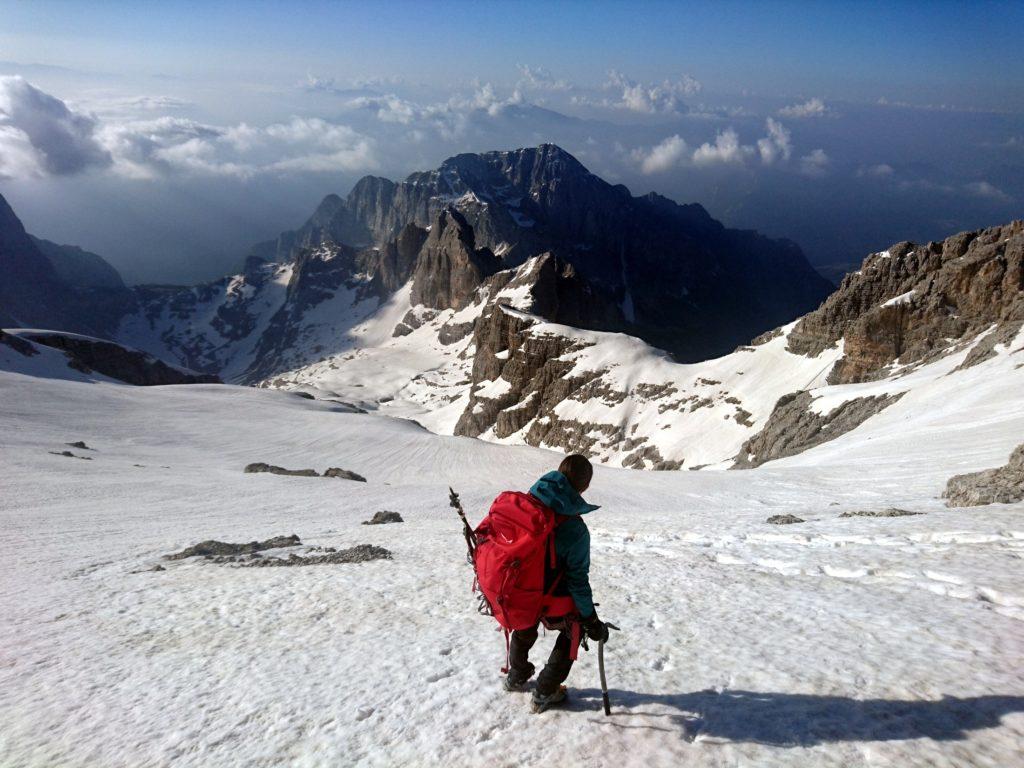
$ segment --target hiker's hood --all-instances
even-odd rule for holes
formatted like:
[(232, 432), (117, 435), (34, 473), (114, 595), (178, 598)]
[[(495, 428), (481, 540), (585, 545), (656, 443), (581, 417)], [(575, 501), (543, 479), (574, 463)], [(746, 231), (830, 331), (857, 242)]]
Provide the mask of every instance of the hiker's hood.
[(552, 509), (556, 514), (570, 516), (582, 515), (600, 508), (586, 502), (582, 497), (572, 486), (565, 475), (556, 470), (545, 474), (531, 487), (530, 494)]

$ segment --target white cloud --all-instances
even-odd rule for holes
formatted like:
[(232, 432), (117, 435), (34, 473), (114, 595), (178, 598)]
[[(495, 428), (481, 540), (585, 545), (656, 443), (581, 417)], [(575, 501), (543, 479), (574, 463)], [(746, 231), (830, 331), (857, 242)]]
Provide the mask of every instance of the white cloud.
[(702, 88), (701, 83), (686, 73), (674, 81), (666, 79), (660, 84), (646, 84), (635, 81), (615, 70), (611, 70), (605, 85), (606, 90), (618, 90), (621, 94), (617, 101), (604, 100), (599, 104), (646, 114), (670, 113), (682, 113), (687, 110), (681, 98), (699, 93)]
[(423, 116), (423, 110), (417, 105), (392, 94), (382, 96), (363, 96), (349, 101), (347, 105), (351, 108), (357, 108), (368, 109), (376, 113), (377, 118), (383, 122), (409, 124)]
[(800, 158), (800, 172), (807, 176), (816, 177), (824, 176), (831, 161), (823, 149), (818, 148), (813, 150), (808, 154)]
[(643, 173), (648, 174), (664, 172), (674, 167), (689, 164), (697, 166), (728, 165), (745, 165), (750, 158), (759, 157), (762, 164), (768, 165), (787, 163), (792, 155), (791, 136), (789, 130), (776, 120), (769, 117), (766, 121), (767, 135), (756, 142), (756, 146), (742, 144), (736, 130), (730, 127), (718, 132), (713, 142), (706, 142), (690, 152), (684, 139), (677, 134), (667, 138), (657, 145), (649, 149), (640, 148), (632, 151), (630, 155), (633, 161), (638, 163)]
[(893, 177), (895, 172), (891, 165), (884, 163), (859, 167), (855, 176), (882, 179), (889, 179)]
[(71, 110), (64, 102), (35, 88), (20, 76), (0, 77), (0, 176), (13, 177), (74, 174), (91, 167), (110, 165), (111, 160), (108, 154), (96, 139), (97, 120), (93, 116)]
[(1007, 202), (1013, 199), (1011, 196), (987, 181), (979, 181), (970, 183), (964, 185), (964, 189), (969, 193), (975, 196), (989, 199), (1001, 202)]
[(521, 78), (518, 84), (518, 88), (527, 88), (542, 91), (567, 91), (572, 89), (572, 85), (564, 80), (554, 78), (550, 71), (542, 67), (533, 67), (529, 65), (520, 64), (516, 66), (520, 73)]
[(641, 171), (645, 174), (651, 174), (664, 172), (680, 164), (686, 157), (688, 148), (685, 141), (677, 134), (667, 138), (647, 152), (636, 150), (633, 154), (634, 159), (640, 162)]
[(97, 133), (98, 139), (110, 157), (113, 172), (130, 178), (147, 179), (170, 173), (176, 169), (196, 171), (211, 163), (211, 141), (221, 137), (224, 131), (188, 119), (165, 116), (151, 120), (114, 122), (101, 126)]
[[(37, 89), (19, 77), (0, 77), (0, 177), (13, 178), (69, 174), (100, 167), (127, 178), (151, 179), (172, 174), (229, 176), (244, 178), (265, 173), (362, 171), (378, 168), (375, 141), (346, 125), (315, 118), (297, 118), (263, 127), (254, 127), (244, 123), (226, 127), (208, 125), (186, 118), (166, 116), (143, 120), (105, 120), (73, 111), (64, 102)], [(400, 115), (400, 105), (391, 103), (392, 113)]]
[(780, 116), (797, 119), (806, 118), (813, 118), (824, 117), (832, 115), (833, 111), (826, 106), (822, 99), (814, 97), (805, 102), (788, 106), (777, 111)]
[(731, 127), (719, 132), (716, 136), (714, 144), (705, 143), (695, 150), (692, 158), (694, 163), (699, 166), (718, 164), (743, 164), (748, 157), (752, 155), (754, 151), (753, 147), (741, 145), (736, 131)]
[(777, 160), (788, 161), (791, 155), (790, 131), (780, 123), (769, 117), (766, 121), (766, 126), (768, 133), (766, 137), (758, 140), (757, 146), (762, 162), (767, 165), (774, 164)]

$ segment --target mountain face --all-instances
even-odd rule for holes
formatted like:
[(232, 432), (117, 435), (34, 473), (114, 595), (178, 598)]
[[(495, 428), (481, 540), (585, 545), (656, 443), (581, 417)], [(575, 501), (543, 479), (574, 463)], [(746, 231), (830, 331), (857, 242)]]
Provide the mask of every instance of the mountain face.
[(91, 288), (122, 289), (126, 287), (117, 271), (99, 255), (71, 245), (62, 245), (29, 235), (33, 242), (53, 266), (59, 279), (66, 284), (76, 288)]
[(1005, 226), (961, 233), (942, 241), (921, 246), (904, 241), (868, 258), (860, 270), (845, 277), (839, 290), (814, 312), (802, 319), (791, 334), (789, 348), (801, 354), (816, 355), (842, 338), (846, 341), (844, 359), (831, 373), (829, 382), (839, 384), (872, 380), (886, 374), (892, 365), (919, 365), (945, 353), (951, 341), (965, 342), (990, 329), (976, 355), (991, 355), (995, 343), (1008, 343), (1024, 326), (1024, 223), (1017, 221)]
[(0, 321), (6, 327), (26, 326), (58, 329), (109, 337), (115, 334), (120, 318), (132, 308), (132, 297), (113, 268), (96, 255), (70, 246), (62, 246), (34, 238), (26, 232), (22, 224), (4, 198), (0, 196)]
[[(655, 194), (634, 198), (624, 186), (613, 186), (587, 171), (575, 158), (552, 144), (509, 152), (458, 155), (444, 162), (438, 170), (411, 174), (403, 183), (365, 176), (346, 197), (328, 196), (304, 227), (254, 249), (254, 256), (281, 262), (291, 261), (303, 249), (328, 241), (358, 248), (390, 248), (410, 225), (423, 229), (445, 225), (454, 210), (471, 232), (476, 258), (457, 257), (467, 274), (455, 277), (464, 283), (455, 298), (427, 287), (428, 305), (438, 309), (465, 301), (467, 287), (478, 285), (490, 269), (517, 267), (527, 259), (545, 251), (574, 266), (579, 275), (621, 308), (620, 328), (689, 360), (703, 359), (726, 352), (765, 329), (796, 317), (816, 306), (831, 291), (831, 285), (811, 268), (795, 244), (721, 226), (700, 205), (679, 205)], [(433, 263), (416, 273), (418, 284), (433, 276), (432, 265), (445, 271), (449, 258), (440, 254), (434, 242)], [(443, 245), (441, 251), (462, 248), (455, 240)], [(410, 273), (399, 268), (391, 285)], [(486, 249), (498, 262), (491, 262), (481, 254)]]
[[(0, 263), (30, 289), (10, 289), (0, 306), (22, 324), (115, 323), (109, 338), (191, 369), (238, 383), (289, 389), (418, 422), (431, 431), (584, 453), (606, 464), (645, 469), (749, 468), (822, 446), (870, 419), (930, 419), (982, 378), (1024, 386), (1024, 224), (1017, 222), (924, 245), (901, 243), (870, 257), (821, 306), (799, 318), (797, 310), (822, 284), (793, 245), (722, 227), (699, 206), (681, 206), (653, 194), (639, 199), (596, 178), (558, 147), (459, 156), (399, 183), (367, 177), (345, 199), (330, 195), (304, 227), (254, 249), (242, 273), (200, 286), (91, 287), (66, 283), (10, 213)], [(680, 363), (701, 349), (733, 351), (695, 363)], [(33, 291), (44, 295), (37, 311), (21, 299)]]
[[(411, 302), (409, 286), (358, 326), (346, 350), (274, 377), (269, 383), (419, 421), (432, 431), (582, 453), (611, 465), (651, 469), (748, 468), (826, 446), (834, 439), (873, 419), (897, 429), (909, 419), (939, 429), (954, 407), (983, 383), (1013, 390), (1024, 386), (1024, 284), (1020, 281), (1024, 223), (1017, 222), (924, 245), (904, 243), (870, 256), (818, 310), (766, 333), (720, 358), (684, 365), (634, 336), (586, 329), (615, 323), (618, 315), (571, 264), (548, 252), (485, 278), (471, 300), (460, 308), (435, 309)], [(1006, 417), (993, 402), (992, 419)]]

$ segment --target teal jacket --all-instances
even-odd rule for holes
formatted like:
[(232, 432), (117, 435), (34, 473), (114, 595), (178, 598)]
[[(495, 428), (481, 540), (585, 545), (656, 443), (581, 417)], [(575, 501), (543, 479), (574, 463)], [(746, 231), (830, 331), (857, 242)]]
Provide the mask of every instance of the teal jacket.
[(582, 618), (588, 618), (595, 612), (591, 587), (589, 581), (590, 553), (590, 533), (581, 516), (599, 508), (586, 502), (561, 472), (551, 471), (540, 478), (528, 492), (559, 515), (565, 517), (555, 530), (555, 552), (564, 574), (563, 581)]

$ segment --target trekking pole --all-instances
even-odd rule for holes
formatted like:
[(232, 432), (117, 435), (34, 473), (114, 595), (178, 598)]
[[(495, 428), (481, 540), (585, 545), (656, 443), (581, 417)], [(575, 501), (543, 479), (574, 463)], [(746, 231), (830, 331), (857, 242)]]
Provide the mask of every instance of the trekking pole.
[[(604, 661), (604, 649), (605, 641), (601, 640), (598, 645), (598, 657), (599, 671), (602, 693), (604, 712), (606, 716), (611, 716), (611, 710)], [(619, 630), (620, 629), (616, 626), (606, 622), (605, 626), (609, 629)]]
[(458, 494), (449, 486), (450, 496), (450, 506), (455, 509), (463, 523), (464, 527), (464, 535), (468, 549), (467, 559), (470, 564), (474, 564), (474, 556), (476, 545), (476, 537), (466, 517)]

